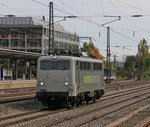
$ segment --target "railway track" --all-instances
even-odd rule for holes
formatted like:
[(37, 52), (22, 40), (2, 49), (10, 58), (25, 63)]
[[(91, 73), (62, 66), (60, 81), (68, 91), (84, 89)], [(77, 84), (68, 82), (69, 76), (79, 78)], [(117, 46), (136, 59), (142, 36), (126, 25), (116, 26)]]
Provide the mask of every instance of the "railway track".
[(26, 92), (35, 91), (35, 87), (28, 87), (24, 88), (18, 88), (4, 89), (0, 89), (0, 94), (9, 93), (13, 93)]
[[(118, 87), (124, 88), (131, 87), (132, 84), (133, 87), (144, 83), (145, 85), (145, 83), (149, 83), (150, 81), (145, 80), (145, 81), (140, 82), (134, 81), (123, 81), (125, 82), (121, 81), (116, 81), (111, 83), (113, 84), (106, 84), (106, 89), (116, 89)], [(13, 93), (28, 92), (35, 92), (35, 87), (28, 87), (24, 88), (18, 88), (4, 89), (0, 89), (0, 95), (3, 94)]]
[(146, 121), (141, 127), (150, 127), (150, 119)]
[(146, 81), (139, 82), (135, 81), (127, 82), (121, 82), (117, 81), (112, 83), (113, 84), (106, 84), (106, 87), (105, 87), (107, 91), (114, 90), (122, 89), (135, 87), (140, 85), (149, 83), (150, 81), (148, 80), (144, 80)]
[[(143, 96), (149, 93), (149, 88), (150, 89), (148, 86), (144, 89), (144, 87), (142, 91), (148, 91), (147, 93), (141, 93), (140, 95), (140, 90), (138, 90), (142, 88), (134, 89), (129, 92), (125, 91), (121, 93), (115, 93), (115, 95), (111, 94), (108, 95), (104, 97), (100, 100), (101, 102), (102, 103), (107, 100), (109, 99), (116, 98), (116, 99), (117, 101), (112, 103), (108, 105), (104, 105), (101, 107), (95, 108), (91, 110), (85, 111), (79, 114), (74, 114), (76, 115), (72, 116), (73, 115), (65, 117), (63, 119), (55, 120), (51, 121), (50, 125), (48, 125), (49, 126), (55, 125), (59, 123), (74, 119), (76, 119), (78, 117), (89, 114), (90, 113), (107, 108), (109, 108), (111, 106), (116, 105), (120, 103), (122, 103), (126, 101), (128, 102), (131, 98), (131, 100), (135, 99), (135, 97)], [(7, 126), (19, 124), (24, 122), (28, 122), (35, 119), (39, 119), (50, 116), (54, 114), (56, 114), (61, 113), (65, 111), (68, 112), (68, 110), (66, 109), (59, 109), (61, 110), (51, 111), (46, 111), (42, 110), (30, 112), (24, 114), (20, 114), (12, 116), (6, 117), (0, 119), (0, 126)], [(124, 100), (124, 96), (126, 95), (131, 96), (131, 95), (134, 97), (125, 98)], [(138, 103), (140, 101), (144, 100), (144, 97), (142, 99), (138, 100), (135, 102), (134, 103)], [(85, 108), (86, 106), (84, 105), (83, 105), (79, 108)], [(119, 97), (123, 97), (123, 99), (117, 99)], [(98, 118), (94, 116), (93, 118), (95, 119)], [(89, 105), (88, 106), (90, 106), (95, 105), (93, 104)], [(130, 105), (133, 104), (133, 103), (130, 103)], [(123, 107), (127, 106), (129, 105), (126, 105)], [(134, 92), (135, 94), (135, 95), (133, 94)], [(74, 109), (72, 110), (77, 110), (75, 109)], [(47, 125), (45, 125), (43, 126), (47, 126)], [(146, 96), (145, 99), (147, 98)], [(99, 103), (98, 101), (97, 103)]]
[(35, 92), (25, 92), (27, 93), (23, 92), (25, 93), (19, 93), (5, 94), (0, 95), (0, 104), (4, 103), (13, 102), (27, 100), (34, 99), (35, 97)]
[(0, 104), (5, 103), (20, 101), (34, 99), (35, 95), (35, 87), (28, 87), (24, 88), (19, 88), (5, 89), (0, 89)]
[[(24, 92), (19, 92), (15, 93), (13, 92), (10, 94), (11, 93), (7, 94), (1, 94), (0, 97), (0, 104), (5, 103), (20, 101), (34, 99), (35, 97), (35, 88), (30, 88), (32, 89), (26, 88), (22, 88), (24, 89), (19, 89), (16, 91), (20, 90), (18, 91), (22, 91)], [(142, 84), (148, 83), (148, 81), (143, 81), (145, 82), (137, 82), (139, 83), (135, 82), (132, 82), (128, 84), (124, 83), (119, 85), (119, 86), (115, 84), (111, 84), (113, 85), (111, 86), (106, 85), (106, 91), (114, 90), (119, 89), (119, 90), (124, 88), (128, 88), (132, 86), (133, 87), (137, 86), (138, 84), (138, 86)], [(12, 90), (14, 89), (9, 89)], [(26, 91), (23, 91), (24, 90)]]
[(62, 109), (51, 111), (47, 111), (45, 112), (43, 111), (47, 109), (39, 109), (41, 110), (37, 110), (25, 113), (17, 114), (15, 115), (2, 118), (0, 118), (0, 127), (13, 126), (17, 124), (19, 124), (25, 122), (31, 121), (35, 119), (42, 118), (50, 115), (57, 114), (55, 113), (66, 111), (66, 109)]
[(86, 111), (78, 113), (79, 114), (71, 115), (70, 116), (54, 121), (54, 120), (47, 123), (43, 125), (39, 126), (40, 127), (45, 127), (57, 125), (58, 126), (65, 126), (65, 122), (70, 122), (68, 123), (70, 126), (79, 127), (85, 124), (89, 123), (106, 116), (123, 109), (127, 107), (138, 103), (149, 98), (150, 96), (148, 90), (147, 93), (144, 93), (138, 96), (136, 96), (137, 97), (141, 99), (136, 99), (135, 100), (135, 96), (130, 98), (126, 99), (123, 99), (105, 106), (99, 107), (92, 109), (90, 109)]

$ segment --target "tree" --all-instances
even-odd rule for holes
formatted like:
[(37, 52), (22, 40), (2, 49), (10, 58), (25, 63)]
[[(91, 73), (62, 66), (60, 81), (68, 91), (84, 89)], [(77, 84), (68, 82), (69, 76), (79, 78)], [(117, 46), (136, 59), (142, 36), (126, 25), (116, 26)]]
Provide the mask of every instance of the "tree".
[(137, 67), (136, 68), (137, 76), (140, 81), (142, 80), (145, 72), (148, 68), (146, 66), (147, 63), (144, 63), (147, 61), (145, 61), (147, 57), (149, 57), (150, 56), (149, 49), (148, 44), (147, 46), (147, 41), (144, 39), (140, 41), (138, 54), (136, 57), (136, 61)]
[(145, 58), (145, 69), (150, 69), (150, 56), (149, 56)]
[(145, 69), (144, 74), (144, 78), (149, 78), (150, 76), (150, 56), (148, 56), (145, 58), (145, 59), (144, 65), (145, 64), (144, 68), (145, 66), (144, 71)]
[(138, 54), (135, 56), (128, 56), (126, 57), (126, 61), (124, 65), (124, 75), (128, 77), (128, 78), (132, 78), (137, 77), (139, 81), (140, 80), (141, 81), (142, 79), (146, 77), (150, 77), (150, 57), (149, 48), (147, 44), (147, 41), (144, 39), (140, 41), (138, 49)]
[(124, 65), (125, 72), (125, 76), (127, 76), (129, 78), (134, 78), (135, 76), (135, 69), (136, 61), (135, 63), (136, 57), (134, 56), (127, 56), (126, 59), (126, 61)]
[(97, 48), (96, 48), (92, 42), (88, 43), (86, 41), (83, 45), (82, 51), (87, 52), (89, 55), (90, 56), (94, 58), (102, 60), (103, 58), (103, 57), (99, 52)]
[(136, 58), (136, 73), (137, 79), (141, 81), (143, 79), (144, 67), (144, 59), (142, 59), (142, 57), (137, 55)]
[(83, 46), (82, 50), (86, 52), (89, 52), (90, 48), (89, 50), (89, 45), (86, 41), (83, 45)]
[(144, 57), (149, 56), (150, 55), (149, 50), (149, 46), (148, 48), (147, 42), (144, 38), (140, 43), (140, 48), (141, 56)]

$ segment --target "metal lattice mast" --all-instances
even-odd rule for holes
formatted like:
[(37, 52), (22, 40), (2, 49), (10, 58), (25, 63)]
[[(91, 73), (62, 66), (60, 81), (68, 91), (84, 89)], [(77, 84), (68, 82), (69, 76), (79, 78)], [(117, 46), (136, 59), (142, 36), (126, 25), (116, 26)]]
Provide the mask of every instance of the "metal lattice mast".
[(109, 84), (111, 82), (111, 78), (110, 80), (111, 74), (111, 70), (110, 57), (110, 29), (111, 28), (107, 27), (107, 51), (106, 64), (107, 71), (106, 74), (106, 80)]
[(49, 7), (49, 49), (48, 54), (50, 55), (54, 47), (53, 48), (54, 44), (54, 21), (53, 8), (53, 2), (50, 2)]

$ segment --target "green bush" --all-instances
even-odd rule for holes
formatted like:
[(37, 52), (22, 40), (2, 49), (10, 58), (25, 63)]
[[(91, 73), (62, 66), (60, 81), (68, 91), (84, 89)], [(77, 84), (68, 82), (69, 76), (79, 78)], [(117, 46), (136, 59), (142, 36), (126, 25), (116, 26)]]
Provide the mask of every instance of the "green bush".
[(148, 70), (144, 72), (144, 78), (150, 78), (150, 70)]

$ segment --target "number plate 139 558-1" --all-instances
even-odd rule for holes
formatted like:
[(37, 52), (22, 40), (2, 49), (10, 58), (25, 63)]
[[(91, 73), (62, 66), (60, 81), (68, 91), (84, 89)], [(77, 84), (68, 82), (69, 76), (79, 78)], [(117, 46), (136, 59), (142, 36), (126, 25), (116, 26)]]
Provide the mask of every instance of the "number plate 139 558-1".
[(47, 90), (45, 89), (40, 89), (41, 92), (45, 92)]

